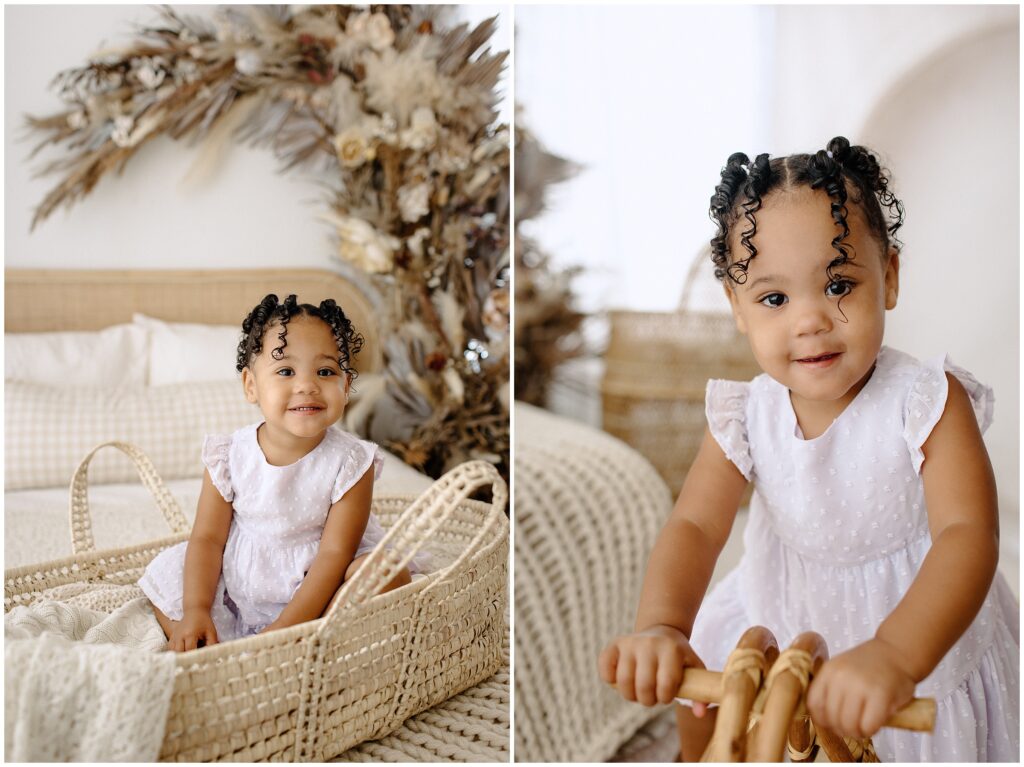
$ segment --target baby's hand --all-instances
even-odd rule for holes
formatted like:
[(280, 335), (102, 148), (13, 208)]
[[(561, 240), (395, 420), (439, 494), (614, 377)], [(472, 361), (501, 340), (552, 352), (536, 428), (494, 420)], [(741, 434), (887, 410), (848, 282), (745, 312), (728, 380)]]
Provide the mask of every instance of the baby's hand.
[(168, 649), (181, 652), (197, 649), (201, 640), (207, 647), (218, 642), (216, 629), (209, 611), (201, 609), (192, 609), (185, 612), (182, 619), (174, 625), (167, 645)]
[(847, 651), (824, 663), (809, 688), (807, 695), (807, 706), (812, 718), (816, 723), (844, 736), (862, 738), (873, 736), (893, 714), (913, 699), (915, 683), (897, 650), (883, 640), (873, 639)]
[[(678, 629), (668, 626), (657, 626), (641, 632), (618, 637), (603, 650), (599, 658), (600, 675), (605, 682), (615, 685), (625, 699), (649, 706), (659, 703), (670, 703), (677, 696), (685, 667), (704, 668), (704, 664), (693, 651), (686, 636)], [(694, 714), (701, 718), (706, 710), (706, 703), (694, 702)]]

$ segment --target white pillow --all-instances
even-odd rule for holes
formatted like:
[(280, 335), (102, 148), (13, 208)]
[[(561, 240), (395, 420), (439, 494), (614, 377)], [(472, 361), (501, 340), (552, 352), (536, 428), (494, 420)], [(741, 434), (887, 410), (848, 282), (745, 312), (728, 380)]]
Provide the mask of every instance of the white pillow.
[(136, 313), (133, 317), (133, 322), (150, 332), (148, 371), (148, 382), (152, 387), (187, 382), (240, 380), (235, 368), (238, 343), (241, 338), (241, 326), (182, 323), (171, 323)]
[(113, 387), (146, 385), (149, 354), (149, 333), (143, 325), (121, 324), (97, 331), (5, 333), (5, 379), (23, 381), (62, 387)]
[[(67, 487), (81, 459), (100, 442), (119, 439), (136, 445), (148, 455), (162, 478), (167, 479), (202, 476), (201, 447), (206, 434), (226, 434), (262, 418), (258, 407), (246, 401), (239, 381), (178, 384), (154, 387), (127, 387), (117, 390), (49, 386), (9, 380), (5, 385), (5, 490), (61, 486)], [(115, 449), (101, 451), (90, 464), (89, 481), (99, 483), (137, 481), (137, 474), (130, 460)]]

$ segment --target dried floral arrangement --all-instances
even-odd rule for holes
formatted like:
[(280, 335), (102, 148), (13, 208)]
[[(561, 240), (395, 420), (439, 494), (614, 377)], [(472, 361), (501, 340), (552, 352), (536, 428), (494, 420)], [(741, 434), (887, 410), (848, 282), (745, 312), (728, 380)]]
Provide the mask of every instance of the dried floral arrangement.
[(517, 114), (515, 137), (516, 164), (515, 175), (515, 271), (515, 395), (517, 400), (544, 407), (555, 369), (566, 361), (583, 355), (586, 351), (580, 327), (586, 315), (574, 309), (572, 281), (581, 268), (556, 269), (535, 240), (522, 234), (521, 223), (544, 212), (549, 185), (565, 181), (579, 171), (578, 165), (546, 151)]
[(60, 73), (53, 82), (67, 108), (44, 118), (28, 117), (30, 130), (45, 135), (33, 153), (55, 146), (65, 154), (39, 171), (64, 177), (36, 209), (32, 227), (90, 192), (101, 178), (123, 167), (148, 141), (159, 135), (204, 142), (204, 152), (214, 151), (232, 138), (271, 148), (286, 170), (301, 167), (330, 178), (330, 197), (322, 217), (337, 236), (338, 269), (369, 291), (380, 312), (386, 371), (375, 380), (363, 376), (346, 425), (397, 452), (407, 463), (436, 476), (461, 461), (477, 458), (492, 461), (507, 479), (509, 463), (509, 130), (496, 123), (497, 85), (507, 54), (484, 47), (496, 29), (495, 18), (470, 29), (466, 24), (446, 26), (452, 7), (399, 5), (221, 6), (213, 17), (186, 16), (164, 6), (159, 23), (140, 27), (129, 47), (97, 53), (85, 66)]

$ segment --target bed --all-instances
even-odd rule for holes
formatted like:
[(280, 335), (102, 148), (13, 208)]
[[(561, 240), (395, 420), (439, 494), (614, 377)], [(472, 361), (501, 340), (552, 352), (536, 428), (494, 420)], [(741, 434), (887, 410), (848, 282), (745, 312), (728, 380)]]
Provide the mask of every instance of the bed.
[[(364, 380), (381, 373), (381, 344), (372, 304), (356, 286), (330, 270), (5, 270), (5, 569), (71, 555), (67, 488), (74, 466), (91, 446), (110, 439), (128, 440), (144, 448), (190, 521), (194, 516), (202, 472), (199, 453), (203, 433), (224, 433), (256, 420), (259, 411), (244, 401), (231, 350), (247, 312), (267, 293), (296, 294), (303, 303), (334, 297), (367, 341), (355, 364)], [(341, 756), (340, 761), (456, 761), (471, 752), (474, 761), (508, 760), (508, 675), (506, 666), (491, 679), (414, 718), (382, 741), (365, 743)], [(167, 536), (167, 527), (146, 489), (136, 480), (131, 462), (112, 449), (98, 455), (90, 469), (90, 502), (97, 546), (102, 550)], [(419, 494), (432, 480), (386, 452), (383, 473), (374, 490), (378, 495)], [(358, 404), (358, 384), (351, 407)]]

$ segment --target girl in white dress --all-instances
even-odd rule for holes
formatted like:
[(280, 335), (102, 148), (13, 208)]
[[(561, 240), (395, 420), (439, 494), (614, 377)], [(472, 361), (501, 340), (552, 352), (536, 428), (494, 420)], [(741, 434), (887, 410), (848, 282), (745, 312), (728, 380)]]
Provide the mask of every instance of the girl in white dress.
[[(207, 436), (201, 453), (206, 469), (190, 540), (165, 550), (151, 562), (139, 582), (168, 638), (168, 648), (179, 651), (285, 627), (322, 616), (342, 582), (351, 577), (385, 533), (370, 511), (374, 479), (379, 476), (383, 460), (378, 446), (342, 431), (335, 423), (343, 416), (355, 374), (351, 363), (364, 341), (331, 298), (317, 306), (297, 303), (293, 294), (281, 302), (271, 293), (244, 319), (236, 363), (247, 400), (258, 405), (264, 420), (227, 435)], [(410, 582), (410, 569), (404, 569), (385, 587), (385, 592)], [(424, 566), (420, 558), (409, 566), (414, 572)]]
[[(838, 136), (822, 151), (773, 159), (732, 154), (710, 204), (719, 229), (711, 244), (717, 276), (724, 281), (737, 326), (747, 337), (763, 373), (751, 382), (709, 381), (706, 399), (707, 431), (679, 499), (650, 556), (634, 633), (613, 640), (600, 656), (600, 674), (627, 698), (648, 705), (673, 701), (685, 666), (722, 668), (745, 628), (768, 626), (784, 649), (800, 632), (814, 630), (825, 636), (831, 656), (811, 683), (806, 702), (815, 721), (848, 737), (871, 737), (882, 761), (1019, 761), (1019, 607), (998, 570), (998, 518), (994, 478), (981, 434), (992, 420), (993, 392), (944, 356), (923, 362), (882, 345), (885, 311), (897, 306), (900, 245), (894, 234), (902, 223), (903, 207), (890, 190), (888, 176), (871, 152)], [(705, 599), (705, 592), (748, 481), (755, 483), (741, 562)], [(711, 734), (714, 717), (704, 704), (684, 702), (677, 710), (683, 759), (699, 758)], [(936, 727), (930, 735), (880, 727), (915, 695), (938, 700)]]

